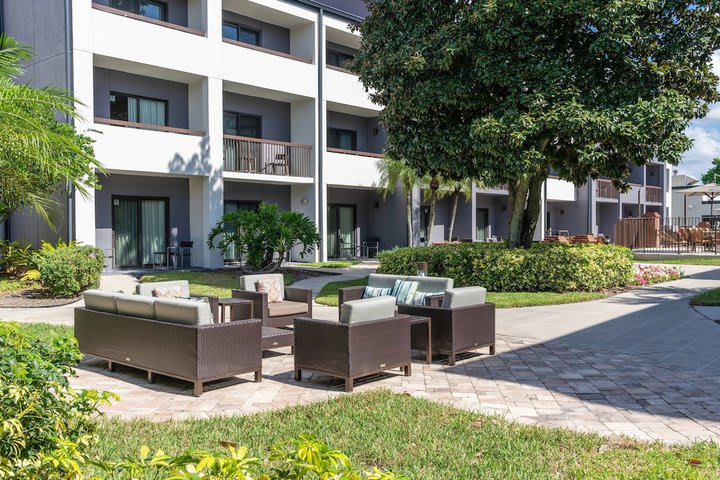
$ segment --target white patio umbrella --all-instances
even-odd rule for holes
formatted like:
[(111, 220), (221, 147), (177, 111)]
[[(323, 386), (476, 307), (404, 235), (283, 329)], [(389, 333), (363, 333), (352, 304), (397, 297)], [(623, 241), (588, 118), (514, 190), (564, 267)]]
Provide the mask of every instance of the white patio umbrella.
[[(686, 197), (691, 196), (707, 196), (711, 202), (711, 215), (714, 208), (714, 202), (716, 198), (720, 197), (720, 186), (715, 183), (710, 183), (708, 184), (700, 185), (677, 191)], [(687, 198), (685, 198), (684, 205), (684, 215), (687, 219)]]

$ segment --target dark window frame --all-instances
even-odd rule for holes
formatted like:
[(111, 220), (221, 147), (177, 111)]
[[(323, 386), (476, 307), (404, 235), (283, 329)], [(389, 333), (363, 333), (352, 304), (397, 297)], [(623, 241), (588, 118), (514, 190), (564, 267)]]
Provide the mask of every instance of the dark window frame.
[[(255, 28), (245, 26), (241, 24), (232, 21), (224, 20), (222, 21), (223, 27), (228, 26), (235, 28), (237, 34), (235, 38), (230, 38), (230, 39), (238, 42), (256, 46), (262, 46), (262, 31)], [(253, 43), (242, 41), (240, 38), (243, 31), (247, 33), (251, 33), (255, 35), (257, 39), (257, 43)]]
[[(326, 64), (341, 68), (346, 68), (346, 62), (351, 61), (355, 58), (355, 55), (349, 54), (332, 48), (328, 48), (326, 52)], [(335, 55), (338, 59), (337, 63), (329, 61), (331, 55)], [(343, 61), (343, 57), (345, 57), (345, 61)]]
[[(228, 134), (230, 135), (234, 135), (252, 138), (263, 139), (263, 118), (261, 115), (245, 113), (237, 111), (229, 110), (223, 110), (223, 116), (229, 114), (234, 115), (236, 119), (236, 123), (238, 127), (238, 134)], [(247, 135), (240, 135), (240, 117), (252, 118), (258, 121), (258, 137), (251, 137)], [(226, 135), (228, 133), (222, 132)]]
[(132, 10), (125, 9), (114, 4), (114, 2), (110, 2), (110, 6), (125, 11), (156, 20), (152, 17), (146, 16), (141, 14), (142, 8), (142, 3), (150, 3), (162, 6), (163, 14), (163, 18), (158, 21), (168, 22), (168, 15), (169, 5), (167, 1), (157, 0), (137, 0), (134, 5)]
[[(168, 100), (160, 99), (146, 96), (131, 94), (115, 91), (110, 91), (108, 95), (113, 96), (122, 95), (129, 98), (133, 98), (153, 101), (160, 102), (164, 104), (165, 114), (165, 123), (163, 126), (169, 127), (169, 104)], [(111, 108), (110, 118), (112, 119), (112, 110)], [(144, 123), (142, 122), (133, 122), (136, 123)], [(121, 118), (117, 120), (122, 120)], [(124, 120), (129, 122), (129, 120)], [(152, 125), (151, 123), (147, 125)], [(127, 111), (126, 114), (127, 117)]]
[[(357, 147), (358, 133), (356, 130), (346, 129), (344, 128), (328, 127), (327, 137), (328, 137), (327, 141), (328, 147), (333, 148), (343, 149), (344, 150), (357, 151)], [(331, 132), (335, 132), (336, 134), (343, 133), (352, 133), (353, 142), (353, 148), (348, 149), (340, 147), (336, 145), (340, 143), (331, 142)], [(335, 140), (339, 138), (339, 137), (332, 139)], [(336, 143), (333, 145), (330, 143)]]
[[(164, 196), (128, 195), (113, 194), (111, 197), (111, 226), (112, 248), (115, 249), (116, 224), (115, 223), (115, 200), (130, 200), (137, 201), (137, 216), (138, 222), (142, 222), (142, 200), (161, 201), (165, 202), (165, 244), (166, 250), (170, 245), (171, 234), (170, 217), (170, 197)], [(131, 266), (116, 265), (120, 268), (143, 268), (142, 259), (143, 255), (142, 242), (142, 230), (138, 227), (138, 234), (136, 240), (138, 243), (138, 250), (137, 255), (141, 265)], [(153, 253), (153, 261), (154, 259), (154, 251)]]

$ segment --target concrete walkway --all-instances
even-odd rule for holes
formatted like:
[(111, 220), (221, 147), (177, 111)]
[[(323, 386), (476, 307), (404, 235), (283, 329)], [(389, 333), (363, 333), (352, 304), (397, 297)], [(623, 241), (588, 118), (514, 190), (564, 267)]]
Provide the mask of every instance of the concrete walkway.
[[(324, 268), (312, 269), (328, 273), (328, 276), (320, 276), (307, 278), (294, 283), (291, 287), (311, 289), (313, 293), (313, 297), (317, 296), (322, 288), (328, 283), (348, 280), (352, 280), (365, 277), (377, 270), (377, 264), (373, 263), (362, 263), (350, 267), (333, 269)], [(301, 267), (307, 270), (308, 267)]]

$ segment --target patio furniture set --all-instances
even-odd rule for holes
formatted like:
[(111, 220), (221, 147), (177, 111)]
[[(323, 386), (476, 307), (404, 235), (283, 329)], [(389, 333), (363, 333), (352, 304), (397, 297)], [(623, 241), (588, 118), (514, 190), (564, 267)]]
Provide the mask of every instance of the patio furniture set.
[(138, 284), (135, 295), (95, 290), (84, 292), (85, 305), (75, 309), (75, 333), (81, 352), (107, 361), (110, 371), (120, 364), (148, 371), (148, 382), (153, 383), (157, 374), (193, 382), (195, 396), (201, 396), (204, 383), (251, 372), (256, 382), (262, 381), (262, 351), (291, 346), (296, 380), (301, 380), (303, 371), (311, 371), (345, 379), (345, 391), (352, 391), (355, 379), (398, 368), (407, 376), (411, 375), (411, 350), (424, 350), (427, 363), (431, 363), (433, 355), (447, 355), (449, 365), (454, 365), (458, 354), (487, 346), (493, 355), (495, 342), (495, 304), (485, 302), (485, 289), (481, 287), (453, 288), (452, 279), (436, 277), (411, 277), (371, 274), (367, 287), (344, 288), (339, 291), (339, 321), (313, 319), (311, 290), (283, 287), (282, 274), (241, 276), (239, 287), (229, 299), (190, 295), (188, 281), (159, 282)]

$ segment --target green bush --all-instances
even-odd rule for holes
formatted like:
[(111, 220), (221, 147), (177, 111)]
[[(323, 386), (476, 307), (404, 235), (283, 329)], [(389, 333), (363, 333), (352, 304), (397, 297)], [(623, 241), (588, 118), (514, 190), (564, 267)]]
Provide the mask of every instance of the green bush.
[(36, 268), (36, 264), (34, 258), (34, 254), (30, 244), (22, 244), (16, 241), (0, 241), (0, 271), (13, 275), (22, 275), (27, 271)]
[(43, 342), (21, 332), (17, 326), (12, 324), (0, 324), (0, 411), (0, 478), (65, 479), (83, 478), (81, 472), (88, 446), (95, 441), (93, 417), (98, 414), (98, 406), (110, 400), (112, 394), (86, 390), (77, 392), (70, 388), (67, 377), (73, 374), (72, 366), (76, 364), (81, 357), (74, 338), (57, 338), (51, 343)]
[(104, 254), (100, 249), (89, 246), (69, 246), (69, 247), (52, 250), (37, 255), (38, 269), (40, 273), (40, 280), (43, 286), (49, 289), (54, 296), (63, 297), (72, 297), (85, 290), (99, 287), (101, 273), (104, 267)]
[(613, 245), (563, 244), (535, 244), (529, 249), (509, 249), (503, 243), (464, 243), (458, 244), (398, 248), (378, 253), (380, 266), (377, 272), (404, 275), (416, 274), (417, 263), (423, 261), (428, 262), (429, 274), (453, 278), (456, 286), (482, 285), (490, 291), (513, 292), (528, 291), (566, 292), (571, 291), (596, 291), (630, 284), (633, 279), (633, 257), (630, 249)]

